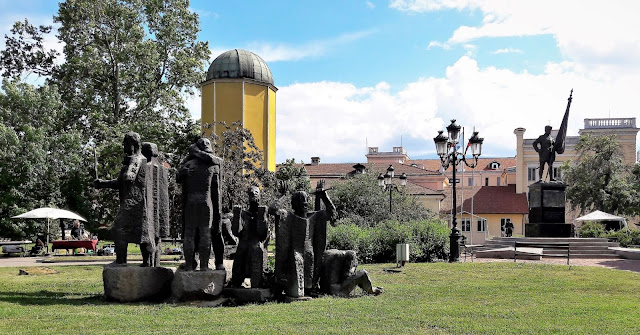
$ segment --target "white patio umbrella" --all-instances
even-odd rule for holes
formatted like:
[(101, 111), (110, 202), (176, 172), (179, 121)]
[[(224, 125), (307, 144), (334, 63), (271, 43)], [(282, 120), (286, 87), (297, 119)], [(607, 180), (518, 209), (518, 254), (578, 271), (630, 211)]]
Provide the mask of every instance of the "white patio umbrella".
[(87, 220), (77, 214), (67, 210), (59, 209), (55, 208), (43, 207), (12, 217), (14, 219), (47, 219), (47, 235), (46, 237), (47, 253), (49, 252), (49, 235), (50, 219), (73, 219), (86, 222)]
[(597, 210), (574, 220), (577, 221), (616, 221), (620, 222), (620, 229), (627, 227), (627, 223), (625, 218)]

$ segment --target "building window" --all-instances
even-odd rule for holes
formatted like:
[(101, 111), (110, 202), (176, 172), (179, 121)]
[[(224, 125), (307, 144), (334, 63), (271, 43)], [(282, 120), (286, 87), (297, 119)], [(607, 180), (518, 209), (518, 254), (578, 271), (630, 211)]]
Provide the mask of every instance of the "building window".
[(537, 175), (537, 168), (533, 167), (528, 167), (527, 172), (528, 170), (528, 181), (536, 181), (538, 176)]
[(474, 186), (474, 179), (470, 177), (469, 179), (468, 177), (468, 186)]
[(501, 178), (499, 177), (497, 177), (497, 186), (501, 186)]
[(471, 219), (469, 218), (461, 218), (461, 231), (466, 232), (470, 232), (471, 230)]
[(489, 186), (489, 178), (487, 178), (489, 177), (485, 178), (485, 186)]
[(487, 221), (486, 219), (478, 218), (476, 222), (477, 222), (477, 231), (480, 232), (485, 232), (487, 229)]

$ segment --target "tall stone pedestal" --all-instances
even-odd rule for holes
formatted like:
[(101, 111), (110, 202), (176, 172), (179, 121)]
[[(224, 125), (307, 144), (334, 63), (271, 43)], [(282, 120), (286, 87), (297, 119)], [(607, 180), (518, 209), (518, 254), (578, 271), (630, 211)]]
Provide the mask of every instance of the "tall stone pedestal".
[(122, 302), (151, 301), (161, 301), (167, 298), (171, 293), (171, 285), (174, 275), (174, 269), (161, 267), (145, 267), (114, 265), (106, 265), (103, 270), (103, 282), (106, 300)]
[(172, 295), (171, 299), (175, 301), (204, 300), (212, 300), (221, 294), (226, 278), (226, 270), (192, 271), (178, 270), (175, 274), (173, 282), (171, 286)]
[(547, 182), (540, 182), (540, 181), (529, 186), (529, 223), (525, 224), (525, 237), (570, 237), (571, 233), (571, 225), (565, 222), (565, 210), (566, 198), (565, 193), (566, 185), (562, 182), (557, 181)]

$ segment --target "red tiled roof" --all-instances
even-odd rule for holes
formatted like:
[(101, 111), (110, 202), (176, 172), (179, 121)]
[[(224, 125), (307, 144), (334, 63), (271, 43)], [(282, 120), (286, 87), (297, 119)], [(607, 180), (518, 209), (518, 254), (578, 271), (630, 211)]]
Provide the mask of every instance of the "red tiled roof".
[[(515, 185), (510, 185), (506, 186), (489, 186), (481, 187), (474, 196), (473, 204), (474, 206), (473, 213), (494, 214), (511, 213), (522, 214), (527, 214), (529, 211), (527, 198), (525, 193), (520, 194), (516, 194), (515, 189)], [(471, 199), (469, 198), (464, 200), (463, 210), (467, 212), (471, 212)], [(458, 206), (458, 211), (461, 209)]]
[(439, 195), (443, 197), (441, 198), (445, 198), (445, 194), (441, 191), (434, 190), (430, 188), (419, 185), (413, 183), (408, 181), (405, 190), (408, 194), (415, 195)]
[[(326, 186), (330, 186), (334, 183), (348, 176), (355, 174), (354, 165), (359, 164), (363, 165), (368, 171), (376, 176), (381, 173), (384, 174), (389, 165), (387, 164), (348, 163), (321, 163), (316, 165), (310, 164), (303, 164), (311, 180), (321, 179), (325, 179)], [(411, 177), (438, 176), (444, 177), (438, 172), (430, 171), (404, 164), (393, 164), (395, 177), (396, 179), (404, 172), (408, 177), (406, 189), (407, 193), (414, 195), (441, 195), (445, 197), (444, 193), (415, 183), (410, 181)]]
[(312, 177), (315, 176), (327, 176), (331, 175), (338, 176), (345, 176), (349, 173), (353, 172), (354, 170), (353, 166), (358, 163), (322, 163), (315, 165), (309, 164), (305, 164), (304, 167), (309, 175)]
[[(381, 173), (385, 174), (389, 164), (349, 163), (321, 163), (316, 165), (310, 164), (304, 164), (304, 167), (311, 178), (323, 176), (334, 176), (336, 177), (345, 176), (351, 173), (355, 172), (354, 165), (359, 164), (363, 165), (367, 169), (377, 175)], [(398, 164), (393, 164), (395, 177), (399, 177), (403, 172), (410, 176), (439, 175), (441, 174), (436, 171), (431, 171), (405, 164)]]

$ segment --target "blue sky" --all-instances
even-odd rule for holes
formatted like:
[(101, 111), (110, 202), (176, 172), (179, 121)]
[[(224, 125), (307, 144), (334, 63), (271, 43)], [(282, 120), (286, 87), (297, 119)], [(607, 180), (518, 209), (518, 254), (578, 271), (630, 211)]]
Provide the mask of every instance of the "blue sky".
[[(251, 50), (267, 61), (279, 89), (277, 99), (277, 161), (292, 157), (308, 162), (311, 156), (320, 156), (323, 162), (363, 162), (367, 144), (388, 151), (402, 143), (411, 158), (433, 157), (434, 147), (432, 139), (453, 117), (468, 130), (475, 127), (485, 139), (484, 156), (515, 156), (515, 127), (526, 127), (525, 138), (536, 138), (549, 123), (555, 128), (559, 127), (570, 89), (575, 89), (568, 134), (576, 136), (585, 118), (616, 117), (639, 117), (636, 88), (640, 79), (640, 1), (576, 1), (426, 0), (354, 1), (191, 1), (191, 8), (200, 14), (201, 28), (200, 39), (210, 42), (211, 60), (224, 51), (235, 48)], [(16, 1), (0, 0), (0, 30), (5, 34), (13, 21), (26, 17), (35, 23), (49, 23), (57, 8), (56, 1)], [(200, 114), (199, 97), (189, 101), (189, 108), (196, 117)]]

